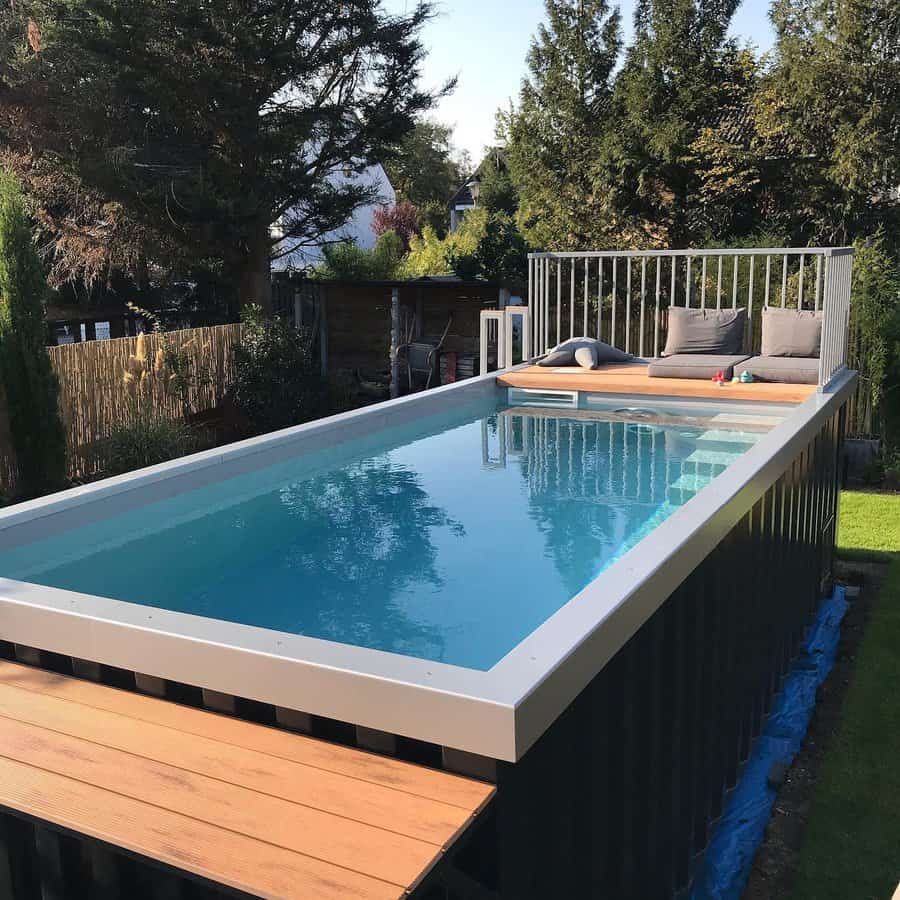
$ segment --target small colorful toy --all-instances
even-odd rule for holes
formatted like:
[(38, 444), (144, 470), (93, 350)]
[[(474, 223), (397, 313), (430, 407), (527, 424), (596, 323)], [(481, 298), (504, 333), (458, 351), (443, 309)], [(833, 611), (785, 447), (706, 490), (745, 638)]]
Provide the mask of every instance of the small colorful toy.
[(744, 370), (740, 376), (740, 381), (743, 383), (752, 383), (754, 380), (752, 373), (748, 370)]
[(734, 384), (740, 383), (740, 380), (738, 376), (733, 376), (732, 380), (730, 381)]
[(712, 378), (713, 382), (721, 386), (725, 383), (725, 378), (723, 370), (718, 370)]

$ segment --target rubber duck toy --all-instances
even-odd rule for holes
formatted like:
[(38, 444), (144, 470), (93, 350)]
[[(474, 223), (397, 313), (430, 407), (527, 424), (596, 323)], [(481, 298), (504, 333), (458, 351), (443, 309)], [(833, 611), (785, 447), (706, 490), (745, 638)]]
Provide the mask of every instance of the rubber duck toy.
[(740, 381), (743, 383), (752, 383), (754, 380), (752, 373), (748, 370), (744, 370), (740, 376)]

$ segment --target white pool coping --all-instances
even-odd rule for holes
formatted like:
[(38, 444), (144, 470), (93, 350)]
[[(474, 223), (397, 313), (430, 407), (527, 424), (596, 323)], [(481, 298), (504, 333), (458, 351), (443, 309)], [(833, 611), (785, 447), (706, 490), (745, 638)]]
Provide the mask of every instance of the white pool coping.
[[(0, 578), (0, 639), (414, 738), (500, 760), (517, 761), (622, 646), (766, 492), (848, 396), (857, 376), (844, 370), (828, 386), (788, 412), (785, 419), (714, 480), (542, 624), (490, 670), (479, 671), (406, 656)], [(498, 391), (493, 374), (357, 410), (38, 499), (0, 511), (0, 545), (27, 541), (147, 501), (316, 448), (328, 446), (350, 436), (413, 420)], [(633, 398), (646, 406), (650, 397)], [(626, 406), (629, 397), (614, 398)]]

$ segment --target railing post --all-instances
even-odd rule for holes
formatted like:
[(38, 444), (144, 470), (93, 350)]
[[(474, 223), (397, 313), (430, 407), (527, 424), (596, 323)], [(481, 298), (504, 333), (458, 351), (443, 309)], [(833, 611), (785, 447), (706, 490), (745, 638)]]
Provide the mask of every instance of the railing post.
[(850, 300), (852, 285), (852, 268), (853, 250), (846, 248), (826, 250), (825, 255), (823, 298), (823, 322), (819, 366), (819, 380), (818, 389), (820, 393), (838, 372), (847, 365), (849, 330)]
[(518, 317), (521, 321), (521, 336), (522, 358), (523, 362), (529, 359), (530, 335), (530, 316), (527, 307), (521, 306), (507, 306), (504, 310), (504, 356), (505, 367), (513, 366), (513, 352), (514, 320)]
[(506, 366), (506, 331), (505, 327), (506, 317), (505, 310), (480, 310), (480, 375), (488, 374), (489, 327), (492, 321), (497, 323), (497, 368), (502, 371)]

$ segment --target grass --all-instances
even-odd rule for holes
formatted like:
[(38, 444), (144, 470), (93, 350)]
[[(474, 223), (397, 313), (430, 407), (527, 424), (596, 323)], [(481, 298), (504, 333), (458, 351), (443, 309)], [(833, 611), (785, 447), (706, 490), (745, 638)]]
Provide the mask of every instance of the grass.
[(868, 492), (844, 492), (841, 496), (841, 503), (838, 538), (838, 553), (842, 558), (875, 561), (889, 561), (900, 552), (900, 494), (880, 494)]
[(858, 559), (892, 559), (891, 565), (860, 644), (851, 681), (845, 695), (839, 728), (832, 738), (819, 772), (795, 881), (794, 900), (885, 900), (892, 896), (900, 875), (900, 648), (900, 496), (848, 492), (842, 498), (839, 542), (842, 555)]

